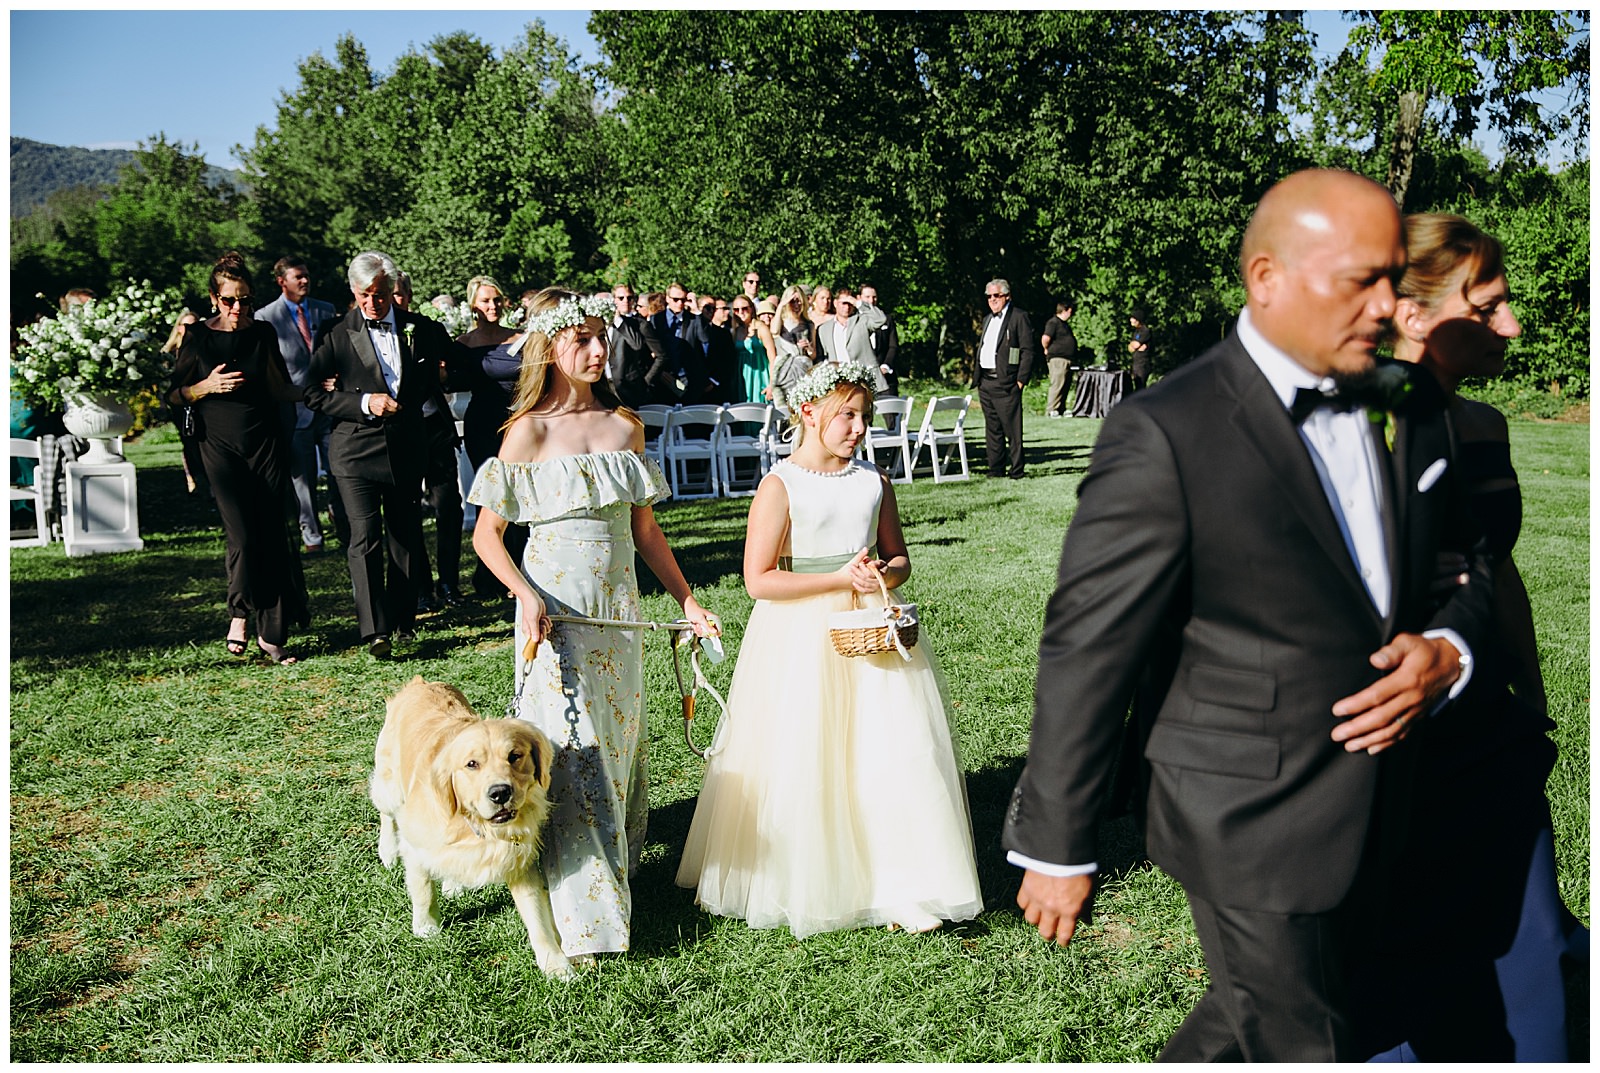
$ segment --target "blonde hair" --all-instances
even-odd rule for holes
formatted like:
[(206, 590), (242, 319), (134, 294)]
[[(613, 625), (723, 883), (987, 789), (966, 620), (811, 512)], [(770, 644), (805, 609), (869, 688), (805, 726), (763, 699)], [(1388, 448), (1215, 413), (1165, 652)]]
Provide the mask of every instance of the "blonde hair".
[(184, 321), (186, 317), (198, 318), (189, 307), (185, 306), (180, 311), (175, 319), (173, 326), (165, 343), (161, 348), (160, 353), (172, 353), (178, 350), (184, 336)]
[(1435, 310), (1456, 290), (1463, 296), (1473, 287), (1496, 280), (1504, 274), (1504, 254), (1501, 242), (1461, 216), (1441, 213), (1407, 215), (1403, 222), (1408, 258), (1407, 270), (1396, 288), (1397, 297), (1410, 299), (1425, 310)]
[[(521, 365), (509, 416), (500, 430), (507, 430), (517, 419), (535, 410), (550, 392), (556, 340), (569, 332), (577, 332), (578, 324), (559, 330), (553, 338), (534, 330), (524, 332), (520, 341), (513, 345), (510, 353), (521, 355)], [(562, 288), (548, 287), (535, 293), (527, 305), (529, 321), (546, 310), (554, 308), (564, 300), (582, 301), (583, 295)], [(623, 406), (608, 378), (603, 376), (593, 387), (594, 396), (605, 408), (618, 413), (642, 427), (642, 422), (633, 411)], [(606, 339), (603, 327), (599, 338)]]
[[(866, 398), (862, 412), (864, 422), (870, 425), (873, 414), (873, 397), (871, 391), (859, 384), (849, 381), (842, 381), (826, 394), (802, 404), (812, 406), (819, 428), (830, 422), (844, 406), (852, 394), (859, 392)], [(795, 423), (795, 445), (799, 446), (805, 439), (805, 423), (802, 419)], [(795, 415), (800, 416), (798, 406)]]
[[(791, 284), (784, 291), (778, 305), (778, 321), (781, 327), (786, 328), (804, 322), (808, 322), (805, 315), (807, 307), (806, 297), (802, 288), (796, 284)], [(792, 303), (797, 300), (800, 304), (800, 313), (798, 318), (791, 316)]]
[(486, 275), (477, 275), (468, 280), (466, 287), (466, 303), (469, 307), (473, 307), (478, 290), (485, 286), (493, 287), (501, 296), (505, 297), (505, 292), (495, 279)]

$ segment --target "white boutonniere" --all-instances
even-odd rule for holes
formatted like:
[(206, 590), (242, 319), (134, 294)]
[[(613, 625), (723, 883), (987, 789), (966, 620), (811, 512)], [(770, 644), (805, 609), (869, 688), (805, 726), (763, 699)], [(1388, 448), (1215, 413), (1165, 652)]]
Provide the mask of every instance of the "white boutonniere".
[(406, 323), (402, 329), (402, 333), (405, 342), (408, 348), (414, 350), (413, 339), (416, 327), (415, 323)]

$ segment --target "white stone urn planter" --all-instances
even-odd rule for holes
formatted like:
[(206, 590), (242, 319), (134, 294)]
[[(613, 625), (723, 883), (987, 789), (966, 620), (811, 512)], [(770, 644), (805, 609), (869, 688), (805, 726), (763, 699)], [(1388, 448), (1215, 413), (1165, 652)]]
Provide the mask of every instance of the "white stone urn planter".
[(77, 394), (65, 396), (66, 407), (63, 416), (63, 423), (70, 433), (89, 442), (89, 449), (80, 461), (93, 464), (125, 461), (115, 445), (116, 438), (123, 436), (133, 427), (134, 418), (127, 406), (120, 400), (110, 395), (92, 394)]

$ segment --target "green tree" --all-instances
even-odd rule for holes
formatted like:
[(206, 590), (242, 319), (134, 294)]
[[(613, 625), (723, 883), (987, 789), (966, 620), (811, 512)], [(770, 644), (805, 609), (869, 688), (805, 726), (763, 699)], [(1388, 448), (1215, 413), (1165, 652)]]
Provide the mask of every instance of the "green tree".
[[(1485, 118), (1500, 134), (1508, 155), (1526, 158), (1561, 137), (1576, 145), (1586, 144), (1589, 115), (1589, 18), (1586, 12), (1535, 11), (1403, 10), (1357, 12), (1345, 51), (1363, 68), (1370, 68), (1373, 88), (1381, 95), (1389, 121), (1385, 183), (1404, 206), (1426, 116), (1433, 107), (1455, 139), (1467, 138)], [(1570, 90), (1566, 107), (1541, 107), (1537, 94), (1561, 88)]]
[(243, 196), (229, 187), (208, 184), (206, 163), (194, 147), (168, 142), (164, 134), (157, 134), (149, 142), (141, 142), (134, 163), (124, 168), (110, 195), (96, 206), (94, 227), (97, 250), (111, 278), (149, 279), (159, 288), (175, 286), (193, 300), (206, 292), (211, 264), (226, 249), (249, 250), (254, 238), (239, 216)]
[(107, 195), (107, 188), (85, 185), (61, 189), (48, 195), (43, 205), (24, 216), (11, 220), (11, 305), (13, 322), (28, 321), (40, 313), (56, 313), (56, 299), (72, 286), (88, 286), (102, 293), (110, 277), (95, 241), (95, 208)]

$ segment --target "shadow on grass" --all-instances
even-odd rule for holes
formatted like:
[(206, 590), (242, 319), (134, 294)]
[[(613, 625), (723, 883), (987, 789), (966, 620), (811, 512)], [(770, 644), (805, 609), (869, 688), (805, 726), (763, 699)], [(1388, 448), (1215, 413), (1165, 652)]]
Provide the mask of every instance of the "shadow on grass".
[[(693, 944), (711, 927), (711, 918), (694, 904), (693, 892), (676, 886), (675, 879), (696, 803), (693, 796), (651, 810), (646, 856), (633, 880), (632, 952), (639, 957), (666, 955)], [(1016, 899), (1023, 872), (1007, 861), (1001, 843), (1001, 828), (1010, 797), (1024, 763), (1020, 757), (967, 774), (967, 785), (977, 867), (985, 911), (1017, 912)], [(1131, 819), (1124, 817), (1105, 822), (1100, 833), (1103, 850), (1102, 871), (1118, 878), (1146, 864), (1142, 840)], [(955, 930), (967, 936), (987, 933), (989, 926), (976, 919), (955, 925)]]

